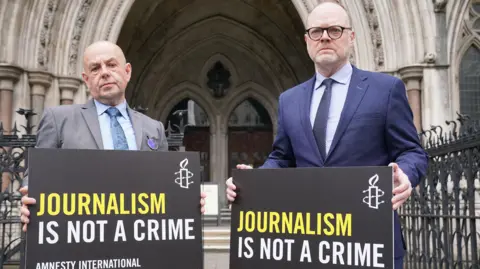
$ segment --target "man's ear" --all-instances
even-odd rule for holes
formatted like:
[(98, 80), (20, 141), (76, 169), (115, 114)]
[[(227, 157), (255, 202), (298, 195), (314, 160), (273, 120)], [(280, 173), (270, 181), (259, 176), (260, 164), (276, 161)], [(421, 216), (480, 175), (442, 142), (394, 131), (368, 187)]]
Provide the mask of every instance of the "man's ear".
[(128, 79), (129, 81), (131, 77), (132, 67), (130, 63), (126, 63), (125, 66), (125, 71), (127, 75)]
[(86, 73), (84, 72), (82, 72), (82, 78), (85, 83), (86, 85), (88, 81), (88, 77)]

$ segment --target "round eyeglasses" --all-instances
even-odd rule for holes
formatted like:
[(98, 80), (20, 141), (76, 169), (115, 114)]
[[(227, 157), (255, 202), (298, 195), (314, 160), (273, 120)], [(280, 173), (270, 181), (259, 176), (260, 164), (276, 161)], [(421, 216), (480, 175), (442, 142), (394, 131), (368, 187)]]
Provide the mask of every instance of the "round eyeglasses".
[(327, 31), (328, 36), (332, 39), (339, 39), (342, 35), (344, 30), (347, 29), (352, 29), (349, 27), (335, 26), (331, 26), (326, 28), (320, 27), (312, 27), (306, 30), (307, 35), (308, 34), (309, 38), (315, 41), (317, 41), (321, 39), (325, 30)]

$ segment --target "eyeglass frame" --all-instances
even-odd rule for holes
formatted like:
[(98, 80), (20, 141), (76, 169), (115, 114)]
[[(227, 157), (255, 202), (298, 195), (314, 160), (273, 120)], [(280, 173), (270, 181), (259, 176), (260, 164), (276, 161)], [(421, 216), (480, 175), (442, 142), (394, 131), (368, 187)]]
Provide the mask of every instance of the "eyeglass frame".
[[(325, 31), (327, 31), (327, 34), (330, 39), (335, 40), (339, 39), (342, 37), (343, 33), (346, 29), (351, 31), (352, 27), (345, 27), (338, 25), (331, 25), (333, 26), (325, 27), (311, 27), (307, 29), (305, 31), (309, 38), (314, 41), (319, 41), (323, 36)], [(333, 27), (336, 27), (341, 29), (341, 32), (339, 37), (337, 38), (332, 38), (330, 35), (328, 30)], [(313, 29), (320, 29), (322, 33), (319, 39), (313, 39), (310, 35), (310, 30), (312, 30)]]

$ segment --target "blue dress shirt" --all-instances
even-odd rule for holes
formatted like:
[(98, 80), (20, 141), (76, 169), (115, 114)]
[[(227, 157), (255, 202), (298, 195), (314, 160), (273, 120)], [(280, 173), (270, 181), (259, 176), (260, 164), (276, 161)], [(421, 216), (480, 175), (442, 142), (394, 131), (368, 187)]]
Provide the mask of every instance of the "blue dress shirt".
[[(110, 106), (104, 104), (94, 100), (96, 107), (102, 138), (104, 149), (114, 149), (112, 137), (110, 127), (110, 116), (105, 112)], [(130, 120), (129, 113), (128, 115), (126, 100), (124, 102), (116, 106), (122, 115), (123, 116), (117, 119), (121, 126), (125, 134), (129, 148), (129, 150), (137, 150), (134, 130)]]

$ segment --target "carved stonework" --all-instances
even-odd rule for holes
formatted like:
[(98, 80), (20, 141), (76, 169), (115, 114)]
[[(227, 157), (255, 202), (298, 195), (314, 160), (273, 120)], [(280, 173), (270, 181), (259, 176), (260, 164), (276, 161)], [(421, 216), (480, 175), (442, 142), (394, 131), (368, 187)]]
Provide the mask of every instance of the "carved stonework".
[(91, 5), (94, 0), (83, 0), (82, 6), (77, 16), (73, 32), (72, 39), (70, 43), (69, 64), (69, 75), (74, 76), (77, 70), (76, 70), (78, 54), (78, 45), (80, 41), (84, 24)]
[(38, 54), (37, 59), (39, 65), (42, 69), (46, 70), (48, 65), (48, 58), (49, 48), (51, 33), (51, 29), (54, 21), (55, 15), (57, 8), (57, 0), (49, 0), (44, 14), (43, 23), (40, 35), (40, 46), (38, 50)]
[(367, 15), (367, 18), (370, 30), (374, 48), (374, 52), (375, 68), (376, 70), (380, 70), (384, 69), (384, 54), (382, 38), (379, 26), (379, 23), (373, 0), (363, 0), (364, 7)]
[(434, 5), (434, 12), (439, 13), (444, 13), (446, 10), (447, 0), (432, 0)]
[(424, 57), (424, 63), (432, 64), (436, 62), (436, 54), (433, 52), (428, 52), (430, 53), (426, 53)]
[(230, 86), (230, 78), (231, 74), (223, 65), (219, 60), (213, 66), (207, 73), (208, 80), (207, 81), (207, 85), (212, 91), (215, 98), (220, 98), (226, 95), (226, 91)]
[(117, 5), (115, 8), (115, 11), (113, 13), (113, 17), (111, 19), (108, 29), (104, 38), (105, 40), (109, 39), (109, 36), (112, 28), (115, 21), (115, 20), (119, 14), (119, 11), (121, 7), (122, 7), (125, 0), (121, 0)]

